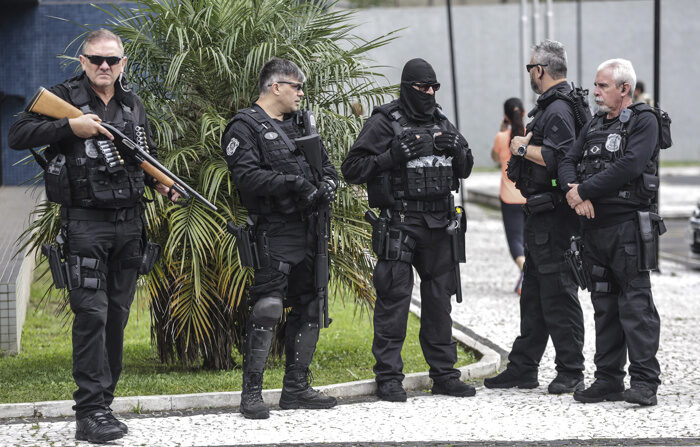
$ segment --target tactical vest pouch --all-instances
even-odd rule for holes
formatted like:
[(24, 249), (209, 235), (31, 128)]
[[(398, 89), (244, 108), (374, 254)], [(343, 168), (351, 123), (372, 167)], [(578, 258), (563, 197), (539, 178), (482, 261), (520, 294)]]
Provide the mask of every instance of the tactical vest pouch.
[(145, 275), (151, 272), (160, 256), (162, 251), (161, 245), (147, 241), (138, 271), (138, 275)]
[(394, 197), (392, 191), (391, 176), (390, 171), (383, 171), (382, 173), (369, 180), (367, 185), (367, 189), (369, 205), (372, 208), (388, 208), (394, 205)]
[(661, 149), (666, 149), (672, 146), (671, 128), (670, 128), (672, 120), (671, 119), (667, 112), (666, 112), (657, 108), (660, 122), (659, 143)]
[(637, 211), (639, 229), (637, 239), (638, 256), (637, 256), (639, 272), (655, 270), (658, 268), (658, 237), (667, 231), (662, 218), (657, 214), (647, 211)]
[(259, 258), (257, 242), (255, 236), (252, 225), (236, 225), (231, 220), (227, 224), (227, 231), (236, 237), (236, 243), (240, 259), (241, 265), (258, 269), (262, 266)]
[(435, 199), (444, 197), (450, 194), (453, 181), (453, 172), (451, 166), (437, 166), (433, 167), (424, 167), (426, 196), (427, 199)]
[(536, 214), (553, 210), (562, 202), (562, 195), (552, 192), (546, 192), (544, 193), (536, 194), (528, 197), (526, 203), (523, 207), (524, 211), (528, 215)]
[(66, 164), (66, 157), (62, 154), (58, 154), (50, 161), (44, 173), (45, 187), (48, 201), (68, 206), (72, 206), (70, 181), (68, 171)]

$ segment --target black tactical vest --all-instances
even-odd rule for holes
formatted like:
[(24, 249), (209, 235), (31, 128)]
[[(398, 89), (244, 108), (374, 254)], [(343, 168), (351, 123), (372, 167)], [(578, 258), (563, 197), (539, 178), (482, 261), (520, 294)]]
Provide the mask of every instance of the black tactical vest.
[[(388, 208), (398, 210), (446, 211), (448, 207), (447, 200), (452, 190), (456, 190), (458, 186), (458, 180), (453, 172), (452, 159), (447, 157), (435, 148), (432, 156), (426, 156), (411, 160), (401, 166), (391, 170), (384, 171), (369, 181), (367, 186), (369, 205), (373, 208)], [(425, 130), (429, 137), (438, 132), (448, 130), (445, 117), (436, 122), (419, 125), (408, 121), (402, 113), (397, 100), (374, 109), (372, 114), (381, 113), (390, 119), (396, 137), (406, 130)]]
[[(619, 118), (606, 125), (603, 114), (594, 117), (585, 138), (583, 146), (583, 156), (577, 167), (578, 181), (582, 182), (605, 170), (624, 155), (628, 139), (628, 130), (630, 122), (622, 123)], [(657, 141), (657, 146), (652, 157), (648, 162), (642, 175), (634, 179), (611, 197), (606, 197), (598, 200), (599, 202), (628, 204), (649, 205), (653, 200), (658, 189), (659, 183), (656, 166), (659, 149)]]
[[(134, 160), (108, 155), (118, 153), (112, 142), (106, 139), (92, 138), (87, 140), (74, 139), (70, 145), (50, 148), (48, 152), (52, 157), (45, 176), (46, 182), (47, 197), (51, 200), (66, 206), (89, 208), (116, 208), (133, 207), (139, 203), (144, 192), (144, 172)], [(145, 117), (136, 116), (135, 108), (122, 103), (120, 114), (112, 124), (133, 140), (147, 148), (145, 134)], [(84, 113), (93, 113), (89, 106), (90, 96), (86, 90), (86, 82), (81, 75), (64, 83), (70, 94), (70, 102)], [(124, 95), (134, 95), (126, 91)], [(135, 106), (135, 101), (128, 101)]]
[[(313, 179), (311, 168), (303, 154), (296, 147), (294, 140), (301, 136), (299, 127), (296, 121), (296, 115), (279, 123), (281, 130), (285, 133), (290, 145), (285, 140), (270, 124), (267, 117), (255, 107), (239, 110), (228, 126), (239, 120), (243, 121), (254, 130), (257, 136), (257, 146), (260, 151), (260, 157), (262, 168), (285, 174), (305, 177), (308, 181)], [(302, 211), (298, 206), (292, 194), (272, 197), (256, 195), (254, 191), (239, 191), (242, 204), (252, 214), (289, 214)]]

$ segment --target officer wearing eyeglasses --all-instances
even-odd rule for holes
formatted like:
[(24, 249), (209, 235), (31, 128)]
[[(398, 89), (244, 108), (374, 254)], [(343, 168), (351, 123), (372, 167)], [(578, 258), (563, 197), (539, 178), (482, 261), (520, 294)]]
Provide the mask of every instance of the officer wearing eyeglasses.
[(320, 206), (328, 207), (334, 200), (338, 180), (337, 173), (321, 143), (322, 178), (316, 182), (311, 166), (298, 146), (297, 140), (308, 132), (298, 114), (305, 75), (294, 62), (274, 57), (264, 65), (259, 76), (259, 97), (252, 106), (238, 111), (224, 132), (222, 145), (232, 177), (249, 218), (257, 243), (257, 255), (260, 261), (254, 270), (254, 285), (250, 288), (251, 307), (243, 349), (243, 380), (240, 410), (244, 417), (252, 419), (267, 419), (270, 413), (262, 398), (263, 374), (277, 324), (283, 316), (283, 308), (292, 307), (286, 318), (285, 347), (286, 366), (279, 406), (283, 409), (324, 409), (336, 406), (336, 399), (319, 393), (309, 385), (309, 369), (319, 336), (319, 307), (314, 295), (314, 263), (317, 234), (311, 215)]
[(118, 158), (110, 162), (98, 147), (113, 137), (99, 122), (109, 122), (156, 155), (144, 107), (140, 99), (128, 89), (122, 78), (126, 62), (120, 37), (107, 30), (101, 29), (87, 34), (80, 57), (83, 73), (51, 88), (51, 92), (82, 110), (84, 114), (78, 118), (54, 120), (32, 113), (23, 113), (9, 131), (9, 145), (15, 149), (24, 149), (49, 145), (44, 154), (49, 164), (45, 177), (47, 197), (61, 205), (61, 232), (65, 242), (63, 249), (73, 276), (79, 280), (69, 292), (71, 310), (75, 314), (72, 332), (73, 354), (73, 376), (78, 388), (74, 395), (77, 424), (76, 439), (94, 442), (104, 442), (120, 438), (127, 433), (127, 426), (112, 415), (110, 407), (122, 367), (123, 336), (134, 294), (145, 241), (144, 218), (141, 203), (145, 186), (153, 187), (165, 196), (169, 189), (145, 174), (134, 160)]
[(374, 367), (378, 398), (398, 402), (406, 401), (407, 396), (402, 384), (403, 379), (401, 351), (405, 335), (413, 283), (413, 266), (417, 269), (421, 282), (421, 328), (419, 338), (433, 384), (432, 393), (464, 397), (475, 395), (475, 388), (460, 381), (460, 372), (454, 366), (457, 359), (456, 343), (451, 338), (452, 323), (450, 297), (456, 293), (457, 281), (452, 255), (451, 237), (446, 231), (452, 206), (452, 192), (458, 189), (459, 179), (469, 177), (473, 164), (473, 158), (466, 140), (441, 112), (434, 95), (440, 86), (432, 66), (423, 59), (411, 59), (403, 67), (399, 99), (374, 109), (341, 166), (346, 181), (353, 184), (366, 184), (370, 207), (381, 209), (379, 220), (385, 227), (374, 226), (373, 247), (378, 258), (373, 279), (377, 296), (374, 314), (374, 337), (372, 349), (376, 362)]
[(583, 388), (583, 346), (584, 334), (582, 310), (577, 296), (578, 288), (569, 272), (563, 256), (570, 243), (570, 238), (578, 232), (577, 218), (567, 205), (558, 181), (558, 166), (572, 146), (579, 126), (574, 113), (590, 118), (590, 111), (575, 112), (573, 103), (568, 101), (572, 88), (567, 83), (567, 57), (563, 45), (557, 41), (546, 40), (534, 47), (531, 61), (527, 66), (533, 91), (539, 95), (534, 117), (527, 125), (527, 136), (515, 136), (511, 142), (512, 159), (509, 163), (508, 174), (526, 199), (525, 246), (526, 257), (520, 304), (520, 334), (513, 343), (507, 368), (495, 377), (484, 379), (486, 388), (535, 388), (539, 386), (538, 377), (539, 364), (551, 335), (555, 350), (556, 378), (547, 386), (550, 394), (570, 393)]

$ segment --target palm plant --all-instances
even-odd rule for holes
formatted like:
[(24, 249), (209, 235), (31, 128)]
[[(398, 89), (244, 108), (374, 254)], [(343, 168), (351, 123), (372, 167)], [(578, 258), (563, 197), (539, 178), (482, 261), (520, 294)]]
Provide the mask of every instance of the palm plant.
[[(149, 236), (164, 247), (164, 256), (146, 282), (152, 318), (152, 337), (161, 361), (179, 360), (188, 366), (202, 359), (207, 368), (232, 368), (232, 347), (240, 347), (243, 322), (247, 311), (246, 286), (252, 281), (252, 270), (240, 266), (234, 238), (224, 231), (226, 221), (242, 222), (247, 215), (232, 184), (219, 142), (225, 126), (238, 109), (249, 106), (257, 95), (257, 75), (264, 62), (275, 55), (295, 61), (308, 76), (305, 88), (317, 116), (318, 127), (334, 165), (338, 166), (361, 128), (361, 119), (349, 112), (354, 101), (371, 107), (393, 90), (378, 85), (376, 67), (367, 64), (365, 53), (394, 39), (391, 33), (367, 42), (352, 36), (352, 12), (332, 9), (330, 4), (277, 0), (143, 0), (134, 8), (113, 7), (108, 27), (125, 40), (125, 52), (129, 57), (129, 75), (145, 105), (159, 149), (160, 161), (219, 207), (219, 212), (214, 214), (194, 201), (182, 207), (171, 205), (158, 196), (146, 207)], [(331, 292), (342, 299), (350, 296), (361, 305), (372, 305), (374, 298), (370, 282), (369, 231), (362, 218), (367, 205), (360, 190), (341, 183), (331, 222)]]

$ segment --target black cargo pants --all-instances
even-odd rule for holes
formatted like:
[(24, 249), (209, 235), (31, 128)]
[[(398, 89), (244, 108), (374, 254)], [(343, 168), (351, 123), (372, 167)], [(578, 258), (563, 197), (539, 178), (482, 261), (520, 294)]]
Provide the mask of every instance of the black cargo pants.
[(377, 295), (374, 312), (374, 335), (372, 351), (376, 360), (374, 368), (377, 383), (394, 379), (403, 380), (401, 350), (406, 336), (407, 322), (413, 286), (413, 266), (421, 277), (421, 319), (419, 339), (424, 356), (429, 366), (429, 376), (435, 381), (442, 381), (453, 377), (460, 378), (460, 372), (453, 367), (457, 360), (456, 342), (452, 339), (451, 296), (456, 293), (456, 281), (451, 253), (451, 240), (446, 231), (447, 213), (424, 214), (418, 213), (406, 213), (403, 219), (395, 211), (391, 224), (391, 229), (400, 229), (416, 241), (412, 265), (406, 262), (379, 260), (375, 267), (373, 280)]
[(71, 310), (75, 313), (72, 332), (73, 352), (73, 376), (78, 389), (74, 393), (76, 417), (82, 418), (98, 410), (108, 408), (114, 398), (114, 391), (122, 369), (123, 337), (134, 295), (142, 253), (142, 219), (138, 207), (129, 210), (113, 211), (104, 210), (104, 220), (85, 220), (91, 216), (83, 215), (76, 217), (70, 215), (62, 217), (62, 229), (66, 238), (66, 253), (83, 259), (100, 261), (95, 269), (89, 260), (80, 268), (83, 285), (69, 292)]
[(660, 383), (660, 368), (656, 356), (659, 345), (660, 319), (653, 301), (649, 272), (640, 272), (637, 267), (638, 249), (636, 241), (638, 229), (637, 221), (633, 219), (614, 226), (584, 230), (584, 261), (594, 283), (594, 291), (590, 294), (595, 312), (596, 350), (594, 360), (596, 367), (595, 378), (619, 386), (624, 383), (626, 359), (629, 354), (631, 382), (641, 384), (655, 391)]
[(584, 338), (583, 315), (577, 294), (578, 289), (564, 260), (563, 254), (570, 244), (570, 237), (577, 232), (578, 224), (577, 217), (568, 207), (566, 203), (562, 203), (553, 210), (527, 216), (525, 224), (525, 249), (526, 259), (520, 301), (521, 326), (519, 335), (514, 342), (509, 357), (509, 367), (525, 377), (537, 378), (539, 364), (550, 336), (556, 352), (555, 361), (557, 372), (572, 377), (581, 377), (584, 367), (584, 358), (582, 353)]

